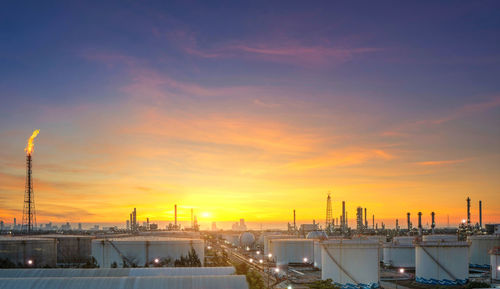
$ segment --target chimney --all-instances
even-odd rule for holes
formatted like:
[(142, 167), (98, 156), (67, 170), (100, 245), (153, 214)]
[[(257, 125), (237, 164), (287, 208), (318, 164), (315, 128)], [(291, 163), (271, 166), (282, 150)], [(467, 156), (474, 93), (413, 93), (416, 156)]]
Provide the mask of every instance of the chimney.
[(479, 227), (482, 228), (482, 202), (480, 199), (479, 204)]
[(175, 203), (174, 207), (174, 211), (175, 217), (174, 216), (175, 220), (175, 229), (177, 229), (177, 206)]
[(411, 225), (410, 212), (407, 212), (407, 225), (408, 231), (411, 231)]
[(432, 234), (434, 234), (435, 222), (435, 212), (432, 212), (431, 215), (432, 221), (431, 226), (432, 230)]
[(470, 226), (470, 220), (471, 222), (470, 213), (470, 203), (471, 199), (468, 197), (467, 198), (467, 226)]
[(293, 213), (293, 224), (295, 230), (296, 228), (296, 212), (294, 208)]
[(345, 206), (345, 201), (343, 201), (342, 204), (342, 222), (341, 220), (342, 224), (340, 225), (342, 225), (342, 229), (344, 230), (346, 226), (346, 221)]
[(418, 212), (418, 225), (419, 235), (422, 235), (422, 213), (420, 212)]

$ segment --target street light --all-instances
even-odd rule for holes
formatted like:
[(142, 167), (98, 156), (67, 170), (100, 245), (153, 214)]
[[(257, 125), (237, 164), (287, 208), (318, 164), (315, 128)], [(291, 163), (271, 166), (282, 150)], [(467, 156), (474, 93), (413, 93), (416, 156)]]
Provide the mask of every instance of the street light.
[[(399, 268), (398, 272), (401, 274), (404, 274), (405, 270), (404, 268)], [(395, 279), (396, 283), (395, 281), (396, 285), (396, 289), (398, 288), (398, 276), (396, 276), (396, 281)]]

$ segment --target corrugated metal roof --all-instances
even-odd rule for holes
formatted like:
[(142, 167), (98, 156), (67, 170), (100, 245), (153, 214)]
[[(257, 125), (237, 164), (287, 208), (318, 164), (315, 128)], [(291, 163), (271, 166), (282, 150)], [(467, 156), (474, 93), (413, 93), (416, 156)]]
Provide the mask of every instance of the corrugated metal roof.
[(217, 275), (231, 275), (236, 273), (234, 267), (182, 267), (172, 268), (168, 268), (113, 268), (91, 269), (0, 269), (0, 278), (25, 278), (36, 277), (40, 278), (45, 277), (121, 277), (156, 276), (188, 276)]
[(206, 289), (240, 289), (249, 288), (244, 275), (225, 275), (223, 276), (181, 276), (159, 277), (82, 277), (61, 278), (59, 277), (51, 278), (0, 278), (0, 289), (85, 289), (89, 288), (110, 289)]

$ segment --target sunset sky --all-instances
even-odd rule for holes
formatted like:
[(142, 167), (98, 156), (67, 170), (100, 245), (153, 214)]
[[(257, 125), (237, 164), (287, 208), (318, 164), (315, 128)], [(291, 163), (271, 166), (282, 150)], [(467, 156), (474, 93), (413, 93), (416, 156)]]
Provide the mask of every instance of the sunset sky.
[(397, 217), (403, 224), (407, 211), (424, 213), (424, 222), (429, 222), (431, 210), (437, 213), (438, 225), (455, 224), (466, 217), (465, 197), (472, 197), (474, 223), (477, 219), (477, 201), (483, 200), (485, 222), (500, 222), (500, 3), (496, 1), (402, 1), (368, 2), (249, 1), (248, 6), (237, 1), (97, 1), (92, 5), (71, 1), (34, 1), (30, 4), (7, 0), (0, 9), (0, 220), (10, 224), (15, 216), (21, 222), (25, 176), (25, 146), (34, 129), (40, 129), (33, 153), (34, 188), (38, 223), (54, 222), (115, 223), (123, 225), (133, 207), (137, 207), (139, 220), (172, 221), (174, 204), (179, 204), (181, 220), (189, 220), (191, 207), (205, 228), (211, 221), (234, 222), (242, 218), (253, 224), (291, 222), (294, 208), (300, 223), (325, 220), (327, 192), (331, 191), (334, 217), (340, 216), (341, 201), (345, 199), (352, 226), (357, 206), (367, 207), (369, 215), (392, 226)]

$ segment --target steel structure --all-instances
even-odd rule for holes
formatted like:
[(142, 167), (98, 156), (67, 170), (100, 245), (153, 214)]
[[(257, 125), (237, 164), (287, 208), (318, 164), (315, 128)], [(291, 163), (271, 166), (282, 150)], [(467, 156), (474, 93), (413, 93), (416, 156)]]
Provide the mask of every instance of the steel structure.
[(22, 226), (22, 231), (29, 234), (33, 231), (33, 227), (36, 227), (36, 218), (34, 196), (33, 184), (32, 173), (32, 160), (31, 155), (29, 152), (26, 157), (26, 178), (25, 191), (23, 211)]
[(325, 224), (325, 228), (329, 228), (331, 226), (332, 220), (332, 212), (331, 197), (329, 192), (327, 199), (326, 216)]

